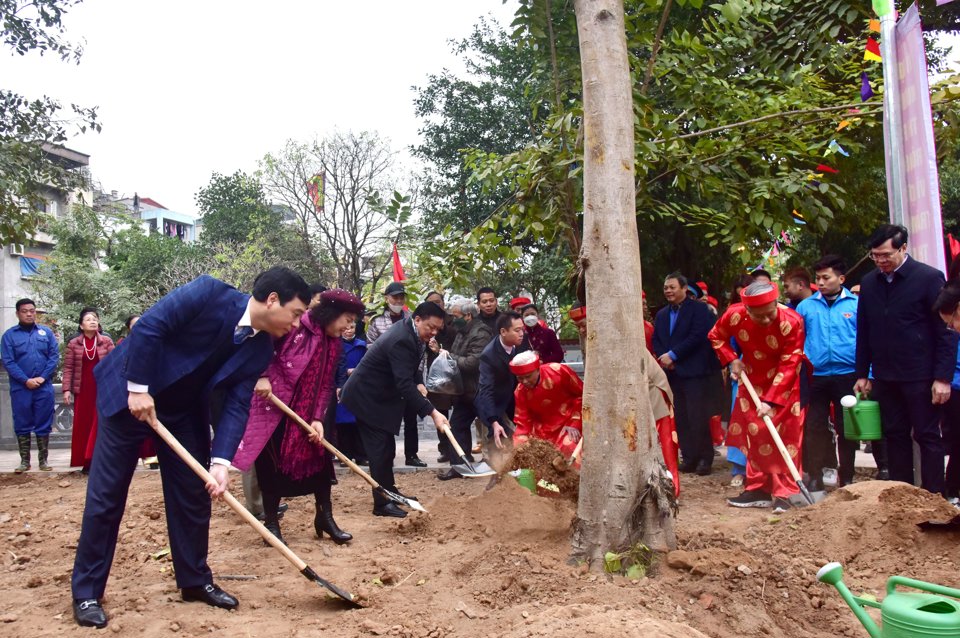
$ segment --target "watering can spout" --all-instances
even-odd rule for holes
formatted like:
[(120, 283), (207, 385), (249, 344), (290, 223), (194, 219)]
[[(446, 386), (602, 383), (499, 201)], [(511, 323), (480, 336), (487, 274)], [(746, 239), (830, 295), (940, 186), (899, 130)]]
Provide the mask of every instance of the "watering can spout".
[(823, 566), (817, 573), (817, 579), (821, 582), (832, 585), (837, 589), (841, 596), (851, 609), (872, 638), (882, 638), (881, 629), (867, 613), (863, 606), (863, 601), (853, 595), (842, 581), (843, 569), (841, 563), (832, 562)]

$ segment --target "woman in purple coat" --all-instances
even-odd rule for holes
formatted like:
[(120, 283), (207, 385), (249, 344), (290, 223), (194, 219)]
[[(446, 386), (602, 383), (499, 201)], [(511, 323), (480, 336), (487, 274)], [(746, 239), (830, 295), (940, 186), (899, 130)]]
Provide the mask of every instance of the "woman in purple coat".
[[(335, 476), (331, 457), (319, 443), (324, 435), (323, 419), (330, 405), (335, 387), (336, 371), (342, 348), (341, 333), (365, 310), (362, 301), (344, 290), (335, 289), (322, 292), (320, 303), (301, 318), (299, 327), (275, 343), (275, 356), (257, 384), (244, 437), (232, 464), (244, 471), (255, 465), (262, 495), (266, 527), (282, 540), (277, 513), (281, 498), (313, 494), (316, 502), (315, 530), (319, 538), (325, 531), (338, 545), (350, 541), (353, 536), (338, 527), (332, 516), (331, 485)], [(314, 433), (306, 434), (300, 426), (289, 420), (266, 398), (271, 392), (311, 424)]]

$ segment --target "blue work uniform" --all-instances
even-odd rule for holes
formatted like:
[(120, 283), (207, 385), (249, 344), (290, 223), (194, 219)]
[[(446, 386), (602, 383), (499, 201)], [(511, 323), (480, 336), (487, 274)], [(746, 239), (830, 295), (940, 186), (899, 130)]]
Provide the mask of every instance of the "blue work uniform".
[[(52, 381), (59, 361), (58, 341), (52, 331), (47, 327), (34, 324), (28, 327), (18, 324), (5, 332), (0, 340), (0, 356), (10, 379), (10, 389), (15, 435), (28, 436), (33, 432), (38, 437), (48, 436), (51, 431), (55, 407), (54, 390)], [(25, 385), (28, 380), (37, 377), (45, 378), (45, 383), (32, 390)]]

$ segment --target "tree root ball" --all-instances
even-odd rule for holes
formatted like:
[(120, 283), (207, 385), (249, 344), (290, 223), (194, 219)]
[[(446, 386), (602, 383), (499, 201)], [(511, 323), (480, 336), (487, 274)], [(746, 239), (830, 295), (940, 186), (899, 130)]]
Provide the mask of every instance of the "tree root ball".
[[(547, 442), (539, 439), (531, 439), (517, 447), (507, 466), (508, 471), (519, 469), (532, 469), (537, 481), (544, 480), (557, 486), (560, 495), (574, 500), (578, 498), (580, 477), (577, 469), (571, 467), (564, 471), (558, 471), (553, 464), (554, 460), (560, 458), (566, 461), (557, 449)], [(538, 495), (549, 491), (538, 487)]]

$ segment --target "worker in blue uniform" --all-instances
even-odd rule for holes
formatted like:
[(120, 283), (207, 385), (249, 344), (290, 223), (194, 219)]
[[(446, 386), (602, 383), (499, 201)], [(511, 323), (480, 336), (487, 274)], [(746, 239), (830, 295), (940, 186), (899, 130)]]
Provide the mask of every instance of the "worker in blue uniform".
[(14, 471), (21, 474), (31, 468), (31, 432), (37, 437), (38, 465), (43, 472), (52, 470), (48, 463), (49, 436), (51, 431), (55, 407), (54, 390), (52, 380), (59, 361), (58, 342), (52, 330), (36, 324), (36, 305), (31, 299), (21, 299), (16, 302), (17, 325), (7, 330), (0, 340), (0, 355), (9, 377), (14, 427), (21, 459), (21, 463)]

